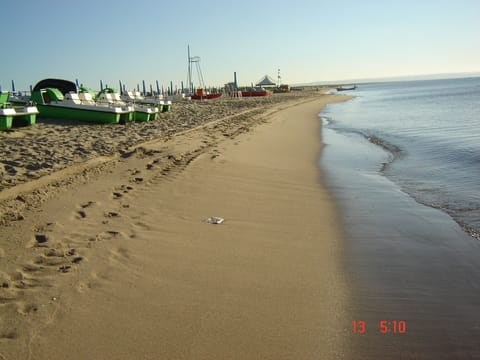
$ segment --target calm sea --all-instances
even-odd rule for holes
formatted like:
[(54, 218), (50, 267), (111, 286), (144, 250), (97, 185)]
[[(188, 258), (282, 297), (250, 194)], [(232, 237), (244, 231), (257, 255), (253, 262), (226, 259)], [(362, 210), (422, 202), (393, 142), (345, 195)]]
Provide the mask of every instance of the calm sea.
[[(346, 236), (343, 249), (344, 266), (351, 289), (351, 320), (365, 322), (368, 330), (359, 336), (350, 329), (354, 359), (480, 359), (480, 242), (475, 237), (480, 231), (480, 78), (384, 83), (361, 85), (349, 94), (356, 96), (353, 100), (328, 106), (320, 115), (323, 121), (322, 140), (326, 145), (320, 158), (323, 177), (339, 207)], [(403, 321), (409, 329), (404, 333), (382, 333), (379, 324)], [(351, 324), (344, 324), (347, 331)]]
[(440, 209), (450, 215), (453, 219), (466, 228), (480, 234), (480, 78), (456, 79), (382, 83), (361, 85), (356, 90), (348, 93), (357, 97), (352, 101), (331, 106), (322, 114), (327, 128), (351, 137), (359, 135), (387, 151), (387, 156), (382, 158), (377, 170), (396, 184), (419, 203)]

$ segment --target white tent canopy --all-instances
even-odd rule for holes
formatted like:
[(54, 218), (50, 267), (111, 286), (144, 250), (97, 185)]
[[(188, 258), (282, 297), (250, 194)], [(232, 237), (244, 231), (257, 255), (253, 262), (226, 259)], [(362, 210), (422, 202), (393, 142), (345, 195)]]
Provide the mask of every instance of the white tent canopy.
[(275, 86), (276, 84), (272, 78), (270, 76), (266, 75), (256, 83), (256, 86)]

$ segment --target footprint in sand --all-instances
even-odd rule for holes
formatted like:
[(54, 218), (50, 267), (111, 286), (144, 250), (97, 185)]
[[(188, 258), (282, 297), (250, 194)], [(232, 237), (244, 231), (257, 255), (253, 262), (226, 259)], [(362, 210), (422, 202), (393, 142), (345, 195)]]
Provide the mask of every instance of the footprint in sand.
[(36, 225), (34, 228), (34, 232), (37, 233), (49, 232), (52, 231), (55, 225), (55, 223), (53, 222), (46, 222), (48, 223)]
[(117, 199), (122, 197), (123, 195), (122, 193), (118, 192), (113, 192), (112, 195), (113, 199)]
[[(56, 249), (52, 248), (47, 250), (46, 249), (44, 256), (37, 257), (35, 263), (40, 265), (41, 264), (49, 266), (54, 266), (65, 265), (69, 262), (74, 264), (78, 264), (84, 260), (84, 256), (79, 256), (75, 248), (71, 248), (67, 250), (61, 249)], [(62, 272), (68, 272), (64, 270), (70, 270), (61, 266), (58, 268)]]
[(116, 187), (115, 186), (114, 191), (112, 194), (112, 198), (114, 199), (118, 199), (124, 196), (123, 195), (123, 194), (127, 194), (130, 191), (134, 189), (134, 187), (127, 185), (122, 185), (118, 187)]
[(113, 211), (109, 211), (104, 214), (105, 217), (111, 218), (120, 217), (120, 214), (117, 212)]
[(43, 287), (44, 285), (42, 282), (36, 279), (32, 278), (26, 278), (23, 280), (21, 280), (14, 284), (14, 287), (17, 289), (24, 290), (34, 288)]
[(22, 280), (26, 278), (26, 274), (24, 274), (21, 270), (17, 269), (10, 277), (11, 280), (14, 281), (18, 281)]
[(160, 159), (155, 159), (153, 160), (146, 165), (146, 169), (149, 170), (150, 170), (154, 169), (156, 164), (160, 163)]
[(35, 239), (39, 244), (46, 243), (48, 240), (48, 236), (44, 234), (35, 234)]
[(71, 269), (71, 265), (63, 265), (58, 268), (59, 272), (64, 273), (68, 273)]
[(131, 175), (133, 175), (131, 176), (139, 174), (142, 172), (138, 169), (131, 169), (129, 170)]
[(0, 339), (13, 340), (19, 337), (16, 331), (12, 330), (6, 330), (1, 332), (0, 333)]
[(0, 287), (1, 292), (0, 295), (0, 300), (10, 300), (14, 299), (18, 297), (17, 290), (25, 290), (31, 288), (41, 287), (43, 285), (41, 281), (33, 277), (28, 276), (25, 272), (25, 267), (22, 269), (18, 269), (10, 276), (4, 274), (1, 276)]
[(95, 201), (88, 201), (77, 206), (77, 207), (81, 209), (75, 212), (77, 213), (75, 215), (77, 219), (83, 219), (87, 217), (87, 212), (84, 210), (91, 207), (95, 204)]
[(161, 172), (162, 175), (168, 175), (171, 169), (170, 166), (166, 166)]
[(28, 262), (30, 263), (25, 263), (22, 268), (22, 270), (28, 273), (32, 273), (37, 272), (43, 269), (43, 267), (38, 265), (34, 263), (32, 263)]
[(30, 242), (27, 247), (47, 247), (48, 245), (49, 240), (52, 238), (44, 233), (35, 233), (33, 236), (33, 238)]
[(21, 314), (21, 315), (25, 315), (37, 312), (39, 309), (38, 305), (37, 305), (33, 303), (27, 303), (20, 301), (18, 302), (17, 303), (17, 312)]
[(96, 236), (95, 240), (99, 241), (106, 240), (110, 240), (117, 237), (118, 236), (122, 235), (122, 233), (115, 231), (109, 230), (111, 231), (105, 231), (98, 234)]
[(44, 254), (45, 256), (50, 257), (57, 257), (61, 258), (65, 257), (65, 252), (63, 249), (59, 249), (51, 248), (47, 250), (46, 250)]
[[(1, 272), (0, 273), (0, 288), (2, 289), (6, 289), (10, 288), (12, 280), (12, 278), (5, 273)], [(3, 299), (3, 293), (2, 296), (1, 295), (0, 299)]]
[(83, 208), (87, 208), (90, 207), (96, 203), (93, 201), (89, 201), (85, 203), (80, 205), (82, 209)]
[(131, 182), (138, 183), (136, 184), (141, 183), (144, 181), (144, 178), (140, 177), (136, 177), (131, 180)]
[(71, 261), (72, 263), (77, 264), (78, 264), (84, 260), (85, 259), (81, 256), (76, 256), (78, 257), (74, 257)]
[(72, 256), (77, 254), (77, 253), (76, 249), (72, 248), (70, 249), (66, 252), (66, 256)]
[(18, 334), (14, 331), (16, 330), (7, 330), (0, 332), (0, 339), (11, 340), (15, 340), (17, 337), (18, 339)]
[(87, 217), (87, 213), (83, 210), (80, 210), (76, 212), (76, 217), (79, 219), (83, 219)]
[(54, 257), (42, 255), (35, 257), (34, 263), (38, 265), (53, 266), (57, 266), (65, 263), (66, 262), (64, 258), (62, 257)]
[(152, 230), (151, 226), (150, 226), (144, 222), (140, 221), (138, 221), (133, 224), (133, 225), (138, 228), (142, 230), (144, 230), (148, 231)]

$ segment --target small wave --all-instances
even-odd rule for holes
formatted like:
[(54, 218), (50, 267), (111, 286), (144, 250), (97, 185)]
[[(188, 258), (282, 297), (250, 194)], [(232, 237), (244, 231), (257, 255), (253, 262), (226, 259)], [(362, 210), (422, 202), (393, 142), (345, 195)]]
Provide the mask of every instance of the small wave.
[(459, 223), (459, 224), (463, 230), (467, 233), (473, 238), (480, 241), (480, 232), (478, 231), (472, 227), (464, 223), (460, 222)]
[(364, 131), (359, 129), (339, 127), (336, 126), (336, 122), (332, 118), (322, 115), (321, 118), (324, 124), (325, 125), (329, 125), (335, 131), (340, 133), (353, 134), (359, 135), (371, 143), (380, 147), (384, 150), (391, 155), (388, 160), (388, 161), (381, 164), (382, 166), (379, 172), (384, 172), (391, 163), (400, 157), (403, 152), (401, 148), (375, 135), (372, 135)]
[(402, 150), (397, 146), (388, 142), (387, 141), (376, 136), (366, 136), (367, 140), (372, 143), (376, 145), (380, 146), (394, 155), (399, 154)]
[(323, 116), (320, 116), (321, 121), (324, 126), (327, 126), (332, 123), (332, 119), (329, 117), (325, 116), (321, 115)]
[(418, 194), (410, 193), (405, 189), (405, 193), (409, 194), (415, 201), (419, 203), (432, 208), (437, 209), (449, 215), (460, 227), (463, 231), (473, 238), (480, 241), (480, 229), (477, 225), (473, 224), (469, 224), (468, 216), (464, 216), (469, 213), (476, 212), (480, 211), (480, 210), (477, 206), (461, 208), (452, 204), (448, 203), (444, 203), (430, 202), (428, 200), (418, 196)]

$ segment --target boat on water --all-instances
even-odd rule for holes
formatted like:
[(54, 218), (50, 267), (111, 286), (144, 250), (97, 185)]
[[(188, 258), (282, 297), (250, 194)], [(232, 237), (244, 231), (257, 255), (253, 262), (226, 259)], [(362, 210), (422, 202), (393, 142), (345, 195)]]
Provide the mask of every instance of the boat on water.
[(241, 91), (242, 97), (257, 97), (266, 96), (268, 95), (268, 91), (263, 88), (250, 88), (250, 89), (243, 91)]
[(354, 90), (356, 89), (356, 85), (352, 85), (354, 86), (341, 86), (336, 88), (337, 91), (343, 91)]
[(24, 105), (18, 106), (13, 106), (9, 101), (9, 92), (0, 92), (0, 130), (8, 130), (15, 126), (28, 126), (36, 124), (36, 118), (39, 113), (37, 107), (33, 105), (28, 103)]
[(68, 120), (76, 120), (96, 123), (109, 124), (116, 124), (129, 118), (132, 110), (118, 105), (110, 104), (100, 104), (93, 100), (92, 96), (87, 92), (78, 92), (77, 85), (70, 81), (58, 79), (44, 79), (37, 83), (33, 89), (30, 99), (36, 104), (39, 112), (39, 117), (46, 118), (58, 118)]

